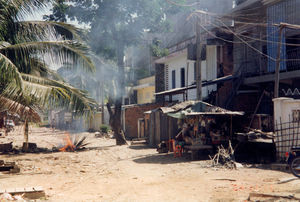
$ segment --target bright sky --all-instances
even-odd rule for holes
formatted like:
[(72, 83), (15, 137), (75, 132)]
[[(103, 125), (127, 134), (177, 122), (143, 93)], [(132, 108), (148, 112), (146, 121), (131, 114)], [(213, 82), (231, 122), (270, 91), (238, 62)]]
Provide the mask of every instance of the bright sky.
[[(42, 21), (44, 15), (48, 15), (51, 14), (51, 10), (50, 12), (51, 6), (48, 7), (37, 12), (33, 14), (26, 17), (25, 18), (24, 20), (27, 21)], [(61, 67), (61, 64), (56, 64), (47, 59), (50, 56), (44, 56), (45, 62), (49, 64), (51, 69), (56, 70)], [(85, 28), (84, 27), (79, 25), (77, 21), (73, 21), (68, 23), (72, 24), (81, 28)]]

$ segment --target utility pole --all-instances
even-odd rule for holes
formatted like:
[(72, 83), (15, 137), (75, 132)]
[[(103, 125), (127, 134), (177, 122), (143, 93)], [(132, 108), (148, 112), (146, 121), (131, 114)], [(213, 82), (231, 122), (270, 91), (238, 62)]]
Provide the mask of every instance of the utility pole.
[(197, 50), (196, 57), (196, 78), (197, 96), (197, 100), (202, 100), (202, 86), (201, 63), (201, 57), (202, 49), (201, 40), (201, 36), (200, 27), (198, 23), (200, 23), (199, 20), (198, 21), (196, 17), (196, 52)]
[(279, 27), (279, 38), (277, 50), (276, 68), (275, 71), (275, 77), (274, 94), (274, 98), (278, 98), (279, 96), (279, 90), (280, 74), (280, 68), (281, 56), (282, 40), (282, 32), (285, 26), (284, 24), (280, 24)]

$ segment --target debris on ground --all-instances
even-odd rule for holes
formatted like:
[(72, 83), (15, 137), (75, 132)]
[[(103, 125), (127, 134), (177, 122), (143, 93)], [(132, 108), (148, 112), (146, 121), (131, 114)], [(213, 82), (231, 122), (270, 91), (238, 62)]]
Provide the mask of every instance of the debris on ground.
[(24, 199), (34, 200), (46, 197), (44, 189), (41, 187), (30, 187), (28, 188), (18, 188), (10, 189), (0, 190), (0, 201), (5, 200), (16, 201), (25, 201)]
[(91, 143), (87, 142), (87, 136), (73, 136), (73, 138), (71, 138), (70, 134), (66, 133), (64, 139), (65, 144), (61, 149), (60, 147), (59, 151), (64, 152), (74, 152), (76, 150), (82, 150), (86, 148), (84, 147), (88, 145)]
[(111, 131), (106, 132), (108, 133), (104, 132), (99, 131), (95, 132), (95, 137), (98, 138), (112, 138), (113, 136)]
[(291, 200), (299, 201), (300, 199), (300, 198), (295, 196), (296, 195), (286, 194), (271, 194), (257, 193), (253, 192), (255, 193), (250, 193), (249, 196), (248, 201), (273, 201), (278, 200), (282, 201)]
[[(25, 143), (24, 141), (22, 148), (22, 152), (33, 153), (39, 152), (38, 151), (37, 145), (36, 143), (32, 143), (28, 142), (30, 143)], [(27, 144), (29, 145), (27, 146), (26, 144)]]
[(212, 157), (210, 156), (212, 164), (211, 166), (214, 167), (224, 167), (230, 169), (236, 169), (244, 167), (242, 165), (242, 164), (235, 162), (234, 157), (234, 151), (231, 145), (231, 142), (229, 142), (229, 145), (227, 149), (225, 149), (222, 145), (218, 147), (218, 152)]
[(162, 142), (158, 144), (157, 148), (157, 152), (160, 153), (168, 153), (169, 150), (166, 142), (164, 141), (162, 141)]
[(16, 162), (7, 162), (5, 163), (4, 161), (0, 160), (0, 172), (16, 173), (19, 173), (20, 172), (20, 168), (14, 163)]
[(282, 184), (297, 180), (299, 180), (299, 178), (295, 177), (291, 178), (289, 178), (280, 180), (277, 184)]
[(131, 145), (147, 145), (147, 138), (135, 138), (131, 140)]

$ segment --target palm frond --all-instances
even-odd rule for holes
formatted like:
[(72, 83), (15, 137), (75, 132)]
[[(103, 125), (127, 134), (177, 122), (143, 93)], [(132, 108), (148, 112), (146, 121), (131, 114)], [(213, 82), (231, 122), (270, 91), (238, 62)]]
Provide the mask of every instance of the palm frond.
[(73, 145), (75, 146), (75, 150), (85, 149), (84, 148), (84, 147), (92, 143), (88, 142), (87, 141), (87, 136), (79, 136), (77, 134), (73, 140)]
[(88, 71), (95, 71), (95, 67), (92, 61), (87, 55), (89, 55), (89, 49), (85, 46), (80, 43), (68, 40), (63, 41), (51, 41), (29, 42), (21, 43), (0, 48), (0, 52), (7, 54), (14, 54), (18, 60), (18, 56), (22, 56), (23, 60), (30, 61), (30, 57), (34, 54), (37, 55), (41, 55), (50, 54), (51, 58), (52, 58), (54, 63), (59, 61), (62, 65), (65, 61), (72, 62), (74, 66), (77, 65), (84, 67)]
[(64, 39), (71, 40), (81, 41), (81, 42), (85, 39), (85, 34), (83, 30), (78, 28), (73, 25), (68, 24), (60, 22), (46, 21), (21, 21), (15, 23), (16, 28), (18, 36), (26, 41), (29, 39), (29, 40), (34, 39), (34, 40), (49, 37), (49, 35), (55, 35), (55, 37), (59, 37), (56, 35), (61, 35)]
[(36, 103), (43, 107), (55, 105), (60, 106), (66, 107), (80, 114), (87, 113), (91, 111), (93, 107), (97, 105), (95, 101), (87, 96), (87, 93), (83, 91), (73, 87), (65, 83), (44, 78), (34, 76), (26, 74), (22, 74), (23, 82), (24, 85), (23, 89), (20, 89), (16, 86), (12, 84), (7, 87), (3, 93), (5, 96), (17, 101), (21, 103), (25, 103), (29, 105)]
[(52, 70), (43, 62), (40, 59), (36, 58), (31, 58), (30, 65), (30, 70), (29, 74), (40, 77), (51, 79), (59, 81), (64, 82), (64, 80), (56, 71)]
[(26, 106), (22, 104), (10, 99), (3, 96), (0, 96), (0, 110), (7, 110), (11, 113), (14, 114), (18, 114), (22, 119), (26, 119), (30, 121), (39, 122), (41, 121), (41, 117), (40, 116), (37, 112), (35, 108), (35, 106)]
[[(0, 53), (0, 83), (8, 83), (14, 80), (19, 88), (22, 88), (22, 79), (21, 75), (18, 70), (18, 69), (12, 61), (4, 55)], [(1, 94), (1, 90), (0, 92)]]
[(42, 9), (46, 7), (46, 3), (50, 2), (48, 1), (50, 0), (10, 0), (6, 1), (8, 2), (11, 8), (12, 9), (16, 10), (19, 16), (20, 15), (22, 17), (27, 16), (25, 15), (31, 14), (36, 11)]

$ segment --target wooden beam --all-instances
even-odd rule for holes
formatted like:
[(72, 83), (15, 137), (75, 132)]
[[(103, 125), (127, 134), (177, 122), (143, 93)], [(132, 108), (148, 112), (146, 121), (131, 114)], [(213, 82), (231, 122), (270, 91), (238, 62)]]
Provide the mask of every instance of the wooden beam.
[(274, 98), (278, 98), (279, 96), (279, 91), (280, 75), (280, 67), (281, 57), (282, 41), (282, 32), (284, 28), (285, 27), (280, 24), (279, 29), (279, 37), (277, 47), (278, 45), (277, 50), (277, 56), (276, 63), (275, 76), (274, 93)]
[[(245, 78), (243, 83), (244, 85), (248, 85), (260, 83), (269, 82), (273, 82), (275, 79), (274, 73), (271, 74), (260, 76), (251, 77)], [(280, 73), (280, 80), (296, 78), (300, 77), (300, 70), (296, 70), (294, 71), (284, 72)]]

